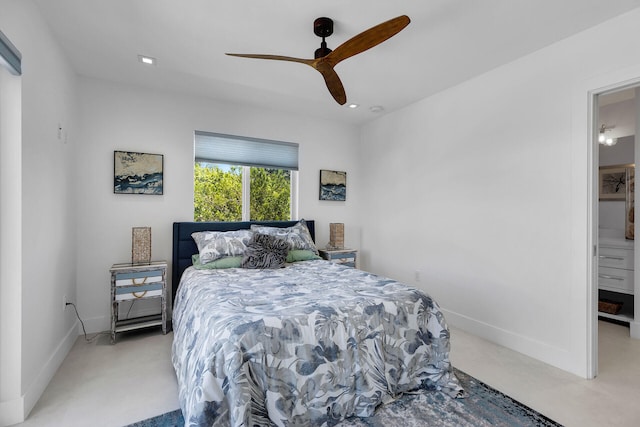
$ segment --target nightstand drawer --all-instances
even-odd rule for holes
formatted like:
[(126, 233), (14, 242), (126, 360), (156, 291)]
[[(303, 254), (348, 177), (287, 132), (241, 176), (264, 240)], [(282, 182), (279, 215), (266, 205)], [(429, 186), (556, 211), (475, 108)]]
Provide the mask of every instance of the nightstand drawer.
[(155, 270), (153, 271), (136, 272), (118, 273), (115, 274), (115, 283), (117, 287), (124, 286), (137, 286), (150, 283), (161, 282), (163, 281), (163, 270)]
[[(171, 303), (167, 289), (166, 272), (168, 264), (164, 261), (154, 261), (149, 263), (142, 264), (126, 263), (113, 264), (110, 270), (111, 276), (111, 342), (115, 343), (117, 333), (158, 326), (162, 326), (162, 333), (167, 334), (169, 327), (169, 314), (171, 310)], [(158, 312), (150, 315), (136, 315), (135, 311), (129, 318), (129, 312), (136, 301), (142, 299), (148, 300), (143, 306), (152, 308), (157, 305)], [(126, 319), (120, 319), (121, 304), (128, 309)]]
[(604, 247), (600, 246), (598, 262), (600, 267), (605, 267), (620, 268), (630, 270), (634, 269), (633, 251), (628, 249)]
[(337, 257), (331, 258), (331, 262), (342, 265), (353, 267), (355, 267), (355, 257), (353, 256), (348, 257), (344, 256), (346, 257)]
[(119, 287), (115, 290), (115, 299), (118, 301), (122, 301), (126, 300), (146, 298), (154, 296), (161, 296), (163, 291), (163, 283), (152, 283), (137, 286), (133, 286)]
[(356, 267), (357, 250), (319, 250), (319, 254), (323, 259), (328, 260), (334, 263), (346, 266), (352, 267)]
[(630, 294), (634, 294), (634, 271), (630, 270), (612, 268), (600, 267), (598, 274), (598, 284), (600, 289)]

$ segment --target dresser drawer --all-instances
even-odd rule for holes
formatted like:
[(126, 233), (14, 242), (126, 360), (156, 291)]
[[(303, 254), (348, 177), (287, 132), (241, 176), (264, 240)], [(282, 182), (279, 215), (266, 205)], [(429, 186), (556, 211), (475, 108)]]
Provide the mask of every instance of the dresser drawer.
[(619, 268), (633, 270), (634, 266), (633, 251), (628, 249), (604, 247), (601, 246), (599, 252), (599, 260), (598, 262), (600, 267), (606, 267)]
[(629, 294), (633, 294), (634, 290), (634, 272), (631, 270), (603, 267), (599, 267), (598, 280), (599, 289), (609, 290), (610, 291), (621, 292)]
[(134, 272), (118, 273), (115, 274), (115, 282), (116, 286), (130, 286), (134, 285), (137, 286), (145, 284), (161, 282), (163, 281), (163, 270), (155, 270), (153, 271)]
[(154, 296), (161, 296), (163, 291), (163, 282), (153, 283), (136, 286), (124, 286), (116, 288), (115, 293), (115, 297), (116, 301), (120, 301), (136, 299), (146, 298)]

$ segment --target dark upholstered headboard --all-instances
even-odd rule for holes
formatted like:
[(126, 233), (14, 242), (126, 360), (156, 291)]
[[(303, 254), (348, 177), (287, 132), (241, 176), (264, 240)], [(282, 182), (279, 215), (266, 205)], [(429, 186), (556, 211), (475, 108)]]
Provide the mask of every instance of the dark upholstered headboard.
[[(298, 223), (298, 221), (249, 221), (245, 222), (173, 222), (172, 272), (172, 292), (173, 298), (175, 298), (181, 277), (185, 269), (192, 264), (192, 255), (198, 253), (198, 249), (191, 235), (193, 232), (208, 231), (227, 231), (245, 229), (249, 229), (252, 224), (266, 225), (276, 227), (289, 227)], [(313, 220), (305, 220), (311, 235), (315, 242), (315, 226)]]

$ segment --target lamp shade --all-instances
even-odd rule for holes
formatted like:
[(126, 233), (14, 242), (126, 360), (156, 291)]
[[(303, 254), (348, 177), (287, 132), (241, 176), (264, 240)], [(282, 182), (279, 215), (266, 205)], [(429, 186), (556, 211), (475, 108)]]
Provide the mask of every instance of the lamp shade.
[(151, 263), (151, 227), (132, 227), (132, 263), (136, 264)]
[(330, 223), (330, 234), (329, 245), (328, 243), (330, 249), (344, 249), (344, 223)]

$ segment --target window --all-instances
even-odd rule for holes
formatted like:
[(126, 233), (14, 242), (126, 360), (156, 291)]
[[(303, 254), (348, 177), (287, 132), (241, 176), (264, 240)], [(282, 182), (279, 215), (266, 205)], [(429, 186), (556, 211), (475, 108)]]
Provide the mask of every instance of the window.
[(296, 196), (298, 160), (298, 144), (233, 136), (195, 131), (194, 194), (194, 221), (287, 220), (297, 217), (297, 201)]
[(0, 65), (1, 65), (8, 69), (11, 74), (16, 75), (21, 75), (21, 53), (17, 49), (0, 30)]

